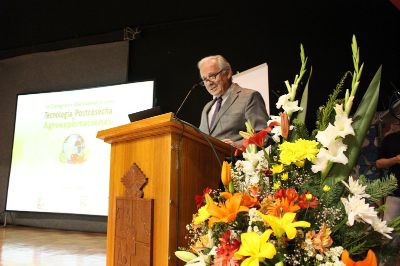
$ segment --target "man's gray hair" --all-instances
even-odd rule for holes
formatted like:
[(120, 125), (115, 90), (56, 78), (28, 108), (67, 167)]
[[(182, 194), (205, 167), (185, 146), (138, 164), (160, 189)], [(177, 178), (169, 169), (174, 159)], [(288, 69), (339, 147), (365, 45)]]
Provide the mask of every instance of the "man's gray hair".
[(224, 69), (224, 70), (231, 69), (231, 65), (229, 63), (223, 56), (219, 55), (211, 55), (213, 56), (208, 56), (200, 60), (197, 65), (200, 70), (201, 65), (205, 62), (210, 60), (214, 60), (216, 61), (218, 65), (221, 70)]

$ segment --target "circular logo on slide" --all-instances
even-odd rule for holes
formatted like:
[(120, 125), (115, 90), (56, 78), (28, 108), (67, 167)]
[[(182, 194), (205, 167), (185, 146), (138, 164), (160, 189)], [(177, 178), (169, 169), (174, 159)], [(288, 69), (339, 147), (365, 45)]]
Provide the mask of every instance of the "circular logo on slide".
[(60, 155), (60, 161), (64, 163), (75, 164), (83, 163), (87, 158), (87, 151), (84, 139), (78, 134), (70, 134), (64, 141), (61, 154)]

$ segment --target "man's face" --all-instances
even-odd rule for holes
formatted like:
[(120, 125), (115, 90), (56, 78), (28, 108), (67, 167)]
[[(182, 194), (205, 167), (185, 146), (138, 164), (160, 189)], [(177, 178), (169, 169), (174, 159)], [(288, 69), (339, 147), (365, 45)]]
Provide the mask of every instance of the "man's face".
[(200, 68), (200, 73), (201, 77), (204, 81), (204, 84), (208, 92), (212, 95), (217, 97), (222, 95), (226, 92), (230, 85), (229, 80), (230, 73), (230, 69), (224, 70), (220, 69), (216, 61), (211, 59), (202, 64)]

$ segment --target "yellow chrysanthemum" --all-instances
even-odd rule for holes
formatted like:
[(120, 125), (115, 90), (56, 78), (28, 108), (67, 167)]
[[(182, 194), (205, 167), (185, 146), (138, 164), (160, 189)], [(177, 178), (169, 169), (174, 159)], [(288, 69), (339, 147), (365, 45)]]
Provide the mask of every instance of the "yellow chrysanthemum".
[(285, 181), (288, 180), (289, 175), (288, 174), (287, 172), (283, 173), (281, 176), (281, 180)]
[(299, 139), (294, 142), (286, 142), (282, 143), (279, 147), (280, 153), (280, 162), (285, 165), (289, 165), (293, 163), (300, 167), (304, 166), (304, 160), (312, 161), (316, 159), (316, 155), (319, 151), (318, 146), (318, 141)]
[(284, 170), (284, 168), (283, 164), (275, 164), (275, 166), (274, 164), (270, 170), (272, 171), (272, 174), (278, 174), (283, 172)]
[(324, 185), (323, 190), (325, 192), (329, 192), (331, 188), (329, 185)]
[(193, 223), (197, 225), (202, 223), (208, 219), (209, 219), (210, 215), (207, 210), (208, 206), (208, 204), (203, 206), (198, 210), (197, 216), (196, 214), (195, 218), (194, 216)]
[(273, 189), (275, 190), (278, 190), (281, 186), (281, 184), (279, 180), (277, 183), (276, 181), (273, 185)]

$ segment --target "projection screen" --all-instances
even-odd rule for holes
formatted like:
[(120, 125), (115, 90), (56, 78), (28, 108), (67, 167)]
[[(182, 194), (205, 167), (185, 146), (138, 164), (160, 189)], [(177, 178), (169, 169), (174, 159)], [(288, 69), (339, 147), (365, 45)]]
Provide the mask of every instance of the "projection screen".
[(129, 123), (128, 114), (153, 107), (154, 81), (146, 81), (142, 82), (67, 91), (18, 95), (11, 165), (6, 210), (97, 215), (107, 215), (110, 149), (111, 146), (96, 138), (96, 133), (100, 130), (124, 124)]

